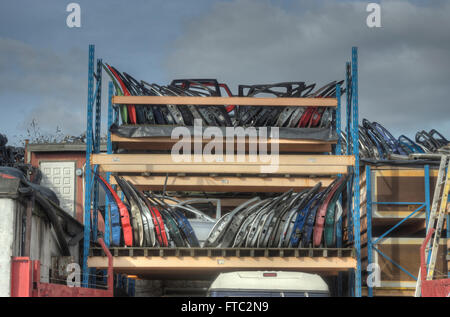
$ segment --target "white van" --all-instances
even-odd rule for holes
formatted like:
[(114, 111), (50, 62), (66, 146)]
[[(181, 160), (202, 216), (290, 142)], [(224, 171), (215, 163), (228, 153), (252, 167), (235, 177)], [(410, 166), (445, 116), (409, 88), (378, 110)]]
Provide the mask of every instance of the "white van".
[(299, 272), (273, 271), (237, 271), (239, 272), (222, 273), (217, 277), (208, 290), (207, 296), (214, 297), (249, 297), (251, 296), (260, 297), (330, 297), (328, 285), (319, 275)]

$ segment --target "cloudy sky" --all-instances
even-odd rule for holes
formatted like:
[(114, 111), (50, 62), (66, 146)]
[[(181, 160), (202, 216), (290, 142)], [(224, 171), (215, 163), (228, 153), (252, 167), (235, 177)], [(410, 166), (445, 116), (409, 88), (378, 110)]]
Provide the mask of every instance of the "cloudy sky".
[[(83, 0), (73, 1), (51, 0), (3, 0), (0, 4), (0, 133), (7, 134), (12, 143), (18, 141), (34, 118), (42, 131), (54, 132), (58, 125), (65, 134), (80, 134), (86, 126), (88, 44), (96, 44), (96, 56), (139, 79), (165, 84), (175, 77), (211, 77), (227, 83), (236, 94), (238, 84), (272, 83), (282, 81), (305, 81), (321, 84), (345, 77), (345, 62), (350, 59), (352, 45), (359, 48), (359, 77), (360, 117), (381, 123), (397, 136), (403, 133), (413, 138), (417, 130), (436, 128), (450, 138), (450, 0), (401, 0), (375, 1), (381, 4), (381, 28), (369, 28), (366, 24), (368, 1), (344, 0), (169, 0)], [(66, 23), (66, 5), (76, 1), (81, 7), (81, 28), (67, 28)]]

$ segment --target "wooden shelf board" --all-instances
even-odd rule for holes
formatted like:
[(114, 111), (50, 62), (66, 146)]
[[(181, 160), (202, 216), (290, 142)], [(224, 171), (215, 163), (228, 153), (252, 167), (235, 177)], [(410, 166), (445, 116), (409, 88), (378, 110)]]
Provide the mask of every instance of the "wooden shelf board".
[[(415, 288), (391, 288), (388, 287), (384, 288), (373, 288), (373, 296), (376, 297), (414, 297), (415, 292)], [(362, 290), (362, 296), (368, 296), (368, 291), (367, 287), (363, 287)]]
[[(424, 177), (424, 169), (422, 168), (415, 168), (393, 167), (380, 167), (378, 168), (374, 168), (375, 173), (375, 177)], [(430, 169), (430, 177), (436, 177), (438, 173), (438, 170), (434, 169)]]
[(178, 174), (232, 174), (265, 175), (270, 175), (274, 174), (283, 175), (313, 175), (317, 176), (322, 175), (328, 175), (347, 174), (347, 166), (280, 166), (272, 172), (262, 170), (261, 166), (235, 165), (227, 167), (223, 167), (216, 165), (161, 165), (128, 165), (100, 164), (100, 172), (127, 173), (131, 173)]
[[(232, 177), (186, 176), (168, 176), (166, 189), (170, 191), (181, 191), (186, 190), (197, 191), (220, 192), (284, 192), (293, 188), (295, 192), (315, 186), (320, 181), (323, 187), (329, 186), (334, 178), (310, 178), (292, 177), (288, 178), (284, 177), (268, 177), (264, 178), (254, 177)], [(166, 176), (123, 176), (126, 180), (132, 183), (140, 190), (162, 190), (166, 180)], [(112, 177), (111, 184), (116, 184), (116, 180)]]
[[(171, 150), (176, 143), (180, 141), (176, 139), (172, 139), (169, 137), (157, 137), (135, 138), (127, 138), (112, 134), (111, 137), (112, 142), (120, 149), (133, 150)], [(326, 141), (308, 140), (279, 139), (278, 142), (279, 152), (295, 152), (318, 153), (332, 152), (332, 145), (337, 143), (336, 141), (324, 142)], [(272, 142), (269, 138), (267, 141), (267, 150), (270, 151)], [(247, 153), (250, 144), (247, 137), (245, 143), (245, 148)], [(203, 139), (202, 148), (211, 141)], [(235, 138), (234, 146), (236, 150), (238, 142)], [(191, 148), (194, 149), (194, 143), (191, 141)], [(224, 140), (224, 150), (226, 147), (226, 143)]]
[[(263, 156), (255, 155), (232, 155), (229, 162), (227, 154), (221, 157), (222, 161), (216, 161), (216, 156), (212, 155), (207, 155), (199, 156), (199, 160), (196, 161), (197, 157), (189, 154), (188, 161), (181, 161), (181, 156), (176, 156), (179, 161), (174, 161), (172, 154), (93, 154), (91, 157), (91, 164), (112, 165), (171, 165), (194, 166), (214, 165), (220, 167), (240, 165), (251, 166), (258, 166), (270, 164), (271, 160), (276, 156), (267, 155)], [(310, 167), (319, 166), (353, 166), (355, 162), (354, 156), (350, 155), (295, 155), (279, 154), (277, 160), (278, 166), (306, 166)]]
[[(178, 174), (254, 174), (260, 175), (265, 174), (294, 175), (327, 175), (346, 174), (348, 166), (354, 165), (354, 156), (316, 155), (279, 155), (277, 160), (271, 161), (276, 157), (266, 156), (267, 160), (262, 159), (258, 156), (250, 156), (246, 155), (236, 156), (232, 156), (233, 162), (227, 162), (226, 155), (223, 162), (218, 162), (213, 160), (214, 156), (206, 156), (200, 157), (200, 161), (196, 162), (193, 155), (189, 161), (173, 161), (171, 154), (94, 154), (91, 158), (91, 165), (99, 165), (102, 172), (132, 173), (146, 173), (163, 174), (167, 173)], [(239, 157), (243, 160), (238, 161)]]
[[(133, 275), (148, 275), (163, 274), (168, 275), (182, 272), (187, 275), (190, 274), (199, 274), (216, 273), (231, 270), (300, 270), (306, 272), (340, 272), (356, 268), (356, 259), (349, 257), (298, 257), (213, 257), (203, 256), (193, 257), (189, 256), (175, 257), (165, 257), (153, 256), (149, 257), (139, 256), (135, 257), (125, 256), (114, 257), (113, 266), (115, 274), (120, 272)], [(101, 256), (92, 256), (88, 258), (88, 266), (106, 270), (108, 263), (107, 257)]]
[(150, 105), (172, 104), (175, 105), (230, 105), (253, 106), (303, 106), (326, 107), (337, 107), (337, 98), (267, 98), (245, 97), (197, 97), (175, 96), (112, 96), (112, 104)]
[[(401, 210), (395, 211), (387, 211), (379, 210), (377, 211), (373, 211), (373, 219), (403, 219), (409, 216), (413, 211), (413, 210), (409, 211), (405, 210), (405, 211)], [(425, 219), (425, 211), (419, 211), (412, 217), (409, 219)]]

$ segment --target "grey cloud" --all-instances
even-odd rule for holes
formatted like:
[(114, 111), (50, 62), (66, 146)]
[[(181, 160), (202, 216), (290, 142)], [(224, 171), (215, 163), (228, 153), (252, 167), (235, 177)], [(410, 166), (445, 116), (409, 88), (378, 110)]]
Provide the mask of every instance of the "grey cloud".
[(68, 96), (78, 94), (80, 87), (80, 79), (84, 78), (87, 54), (81, 51), (73, 49), (66, 53), (61, 53), (57, 54), (49, 50), (39, 49), (20, 41), (6, 38), (0, 38), (0, 70), (2, 73), (0, 80), (0, 93), (9, 92), (32, 93), (40, 95)]
[[(82, 26), (79, 30), (66, 27), (66, 3), (56, 0), (37, 1), (18, 0), (0, 2), (0, 108), (4, 116), (0, 116), (1, 132), (11, 135), (20, 135), (34, 118), (42, 128), (53, 133), (58, 125), (62, 128), (64, 133), (78, 134), (86, 129), (86, 116), (88, 57), (88, 44), (92, 43), (96, 44), (96, 56), (137, 77), (157, 82), (163, 77), (159, 61), (166, 51), (166, 43), (178, 33), (180, 22), (185, 16), (195, 16), (210, 6), (209, 0), (198, 0), (193, 3), (181, 0), (172, 1), (156, 0), (152, 1), (140, 0), (131, 1), (109, 0), (97, 1), (79, 0), (82, 10)], [(106, 110), (107, 79), (105, 75), (103, 94), (103, 115)], [(106, 116), (102, 116), (103, 120), (102, 126), (105, 131)]]
[(429, 7), (406, 1), (382, 1), (382, 29), (371, 29), (366, 26), (366, 2), (338, 1), (302, 1), (288, 10), (277, 6), (270, 1), (237, 0), (229, 2), (217, 3), (208, 13), (186, 23), (184, 32), (173, 44), (173, 52), (167, 57), (165, 65), (170, 77), (216, 77), (232, 85), (234, 92), (240, 83), (262, 83), (289, 80), (304, 80), (323, 84), (328, 81), (344, 78), (345, 63), (350, 57), (352, 46), (359, 46), (359, 92), (360, 116), (382, 123), (396, 135), (403, 133), (412, 136), (419, 129), (437, 128), (450, 137), (450, 108), (447, 103), (450, 80), (450, 2), (439, 2)]
[(38, 106), (33, 108), (27, 115), (24, 120), (20, 125), (23, 131), (30, 126), (31, 121), (34, 120), (42, 132), (46, 134), (51, 134), (55, 132), (58, 127), (64, 134), (74, 135), (78, 135), (85, 130), (86, 118), (83, 109), (74, 109), (68, 104), (62, 100), (46, 99), (43, 103)]
[[(78, 135), (86, 129), (86, 120), (85, 116), (87, 95), (87, 53), (73, 49), (64, 53), (60, 52), (56, 53), (50, 50), (39, 49), (20, 41), (0, 37), (0, 70), (2, 74), (0, 81), (0, 97), (4, 94), (14, 94), (27, 96), (27, 103), (18, 104), (14, 103), (14, 113), (19, 114), (21, 119), (17, 123), (17, 128), (23, 135), (32, 120), (35, 120), (43, 133), (51, 134), (55, 132), (57, 127), (61, 129), (62, 133)], [(8, 111), (12, 110), (10, 102), (2, 102), (2, 108)]]

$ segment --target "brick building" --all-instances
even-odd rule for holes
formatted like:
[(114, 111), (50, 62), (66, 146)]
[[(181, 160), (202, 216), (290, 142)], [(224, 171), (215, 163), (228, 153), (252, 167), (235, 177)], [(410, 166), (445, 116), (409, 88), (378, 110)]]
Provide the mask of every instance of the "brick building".
[[(50, 188), (55, 192), (59, 199), (61, 207), (80, 222), (83, 223), (84, 200), (84, 174), (86, 159), (86, 145), (83, 143), (58, 143), (56, 144), (27, 144), (25, 151), (25, 162), (31, 164), (35, 167), (39, 167), (42, 173), (42, 180), (41, 184)], [(101, 151), (106, 151), (106, 145), (101, 145)]]

